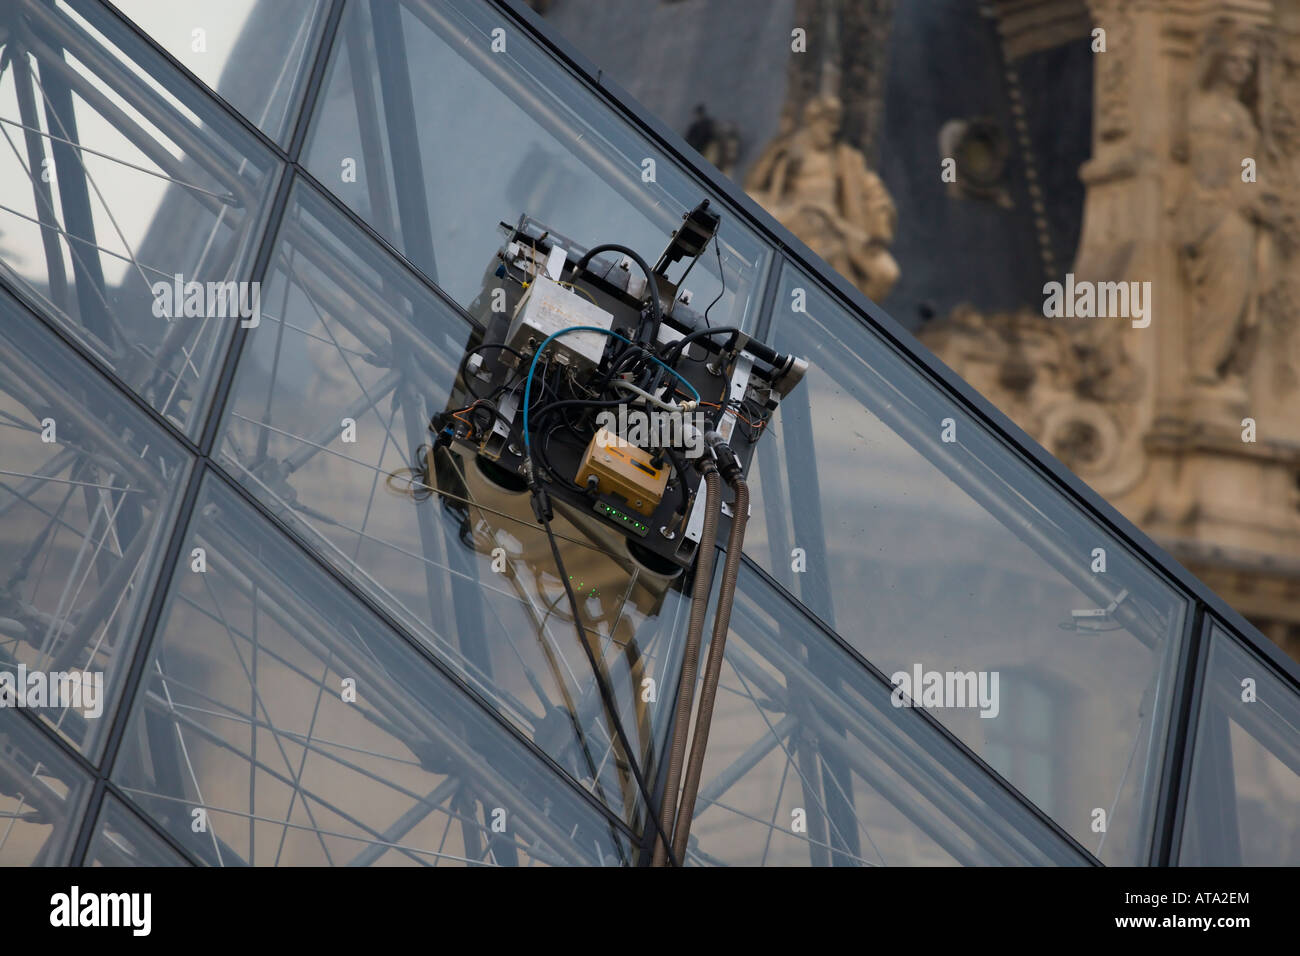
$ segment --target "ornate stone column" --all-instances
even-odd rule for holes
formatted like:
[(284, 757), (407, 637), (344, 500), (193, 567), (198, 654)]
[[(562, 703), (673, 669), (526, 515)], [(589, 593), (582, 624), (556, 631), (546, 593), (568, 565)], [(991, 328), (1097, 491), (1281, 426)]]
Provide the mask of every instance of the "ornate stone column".
[[(1149, 324), (1140, 328), (1118, 318), (1049, 318), (958, 314), (923, 330), (925, 341), (1105, 496), (1268, 633), (1293, 633), (1300, 620), (1300, 0), (1086, 0), (1093, 27), (1105, 33), (1070, 41), (1095, 44), (1093, 156), (1079, 171), (1086, 188), (1082, 233), (1072, 269), (1075, 284), (1150, 283)], [(999, 0), (1000, 13), (1038, 24), (1029, 3)], [(1033, 40), (1043, 32), (1010, 31)]]

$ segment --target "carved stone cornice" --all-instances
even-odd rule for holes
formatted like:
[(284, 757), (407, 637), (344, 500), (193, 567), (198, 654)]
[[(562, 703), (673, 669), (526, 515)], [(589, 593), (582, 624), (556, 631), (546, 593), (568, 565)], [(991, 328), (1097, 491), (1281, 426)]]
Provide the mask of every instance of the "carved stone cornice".
[(992, 0), (991, 9), (996, 19), (1008, 60), (1015, 60), (1032, 53), (1058, 46), (1087, 36), (1092, 28), (1092, 17), (1084, 0)]

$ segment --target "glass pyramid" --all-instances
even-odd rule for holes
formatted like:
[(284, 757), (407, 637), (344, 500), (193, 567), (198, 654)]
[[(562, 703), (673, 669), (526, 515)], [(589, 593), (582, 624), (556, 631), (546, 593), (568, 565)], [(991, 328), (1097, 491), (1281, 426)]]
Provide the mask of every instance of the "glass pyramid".
[[(249, 0), (236, 17), (203, 0), (9, 0), (0, 18), (0, 726), (0, 865), (648, 865), (651, 828), (581, 650), (543, 535), (527, 509), (453, 454), (430, 465), (425, 422), (446, 404), (491, 286), (502, 223), (526, 214), (566, 235), (653, 251), (703, 197), (723, 216), (716, 257), (703, 257), (690, 285), (719, 321), (810, 360), (813, 370), (780, 408), (749, 472), (755, 495), (717, 709), (686, 862), (693, 865), (1300, 864), (1300, 670), (688, 148), (555, 37), (524, 5), (502, 0)], [(661, 788), (689, 597), (681, 583), (596, 546), (560, 520), (561, 547), (638, 762)], [(932, 678), (970, 682), (969, 707), (931, 706), (924, 689)], [(51, 706), (32, 676), (78, 683), (79, 706)]]

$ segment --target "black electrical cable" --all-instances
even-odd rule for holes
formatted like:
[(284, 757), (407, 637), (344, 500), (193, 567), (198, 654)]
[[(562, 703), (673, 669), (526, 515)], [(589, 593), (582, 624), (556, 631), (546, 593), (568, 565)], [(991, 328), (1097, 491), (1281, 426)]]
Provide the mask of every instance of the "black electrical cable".
[(580, 490), (586, 489), (571, 480), (563, 479), (552, 465), (549, 457), (549, 443), (557, 430), (566, 427), (576, 441), (585, 446), (587, 439), (567, 421), (567, 410), (571, 408), (581, 408), (585, 409), (614, 407), (625, 403), (626, 399), (598, 400), (585, 399), (560, 399), (531, 410), (529, 426), (530, 430), (539, 431), (548, 416), (556, 412), (564, 413), (565, 420), (551, 428), (546, 434), (538, 448), (538, 458), (541, 465), (553, 476)]
[[(497, 343), (482, 343), (466, 352), (461, 361), (458, 371), (458, 376), (462, 379), (469, 394), (476, 399), (481, 399), (485, 397), (475, 392), (471, 383), (472, 376), (466, 374), (466, 366), (471, 356), (485, 349), (496, 349), (510, 353), (519, 359), (521, 364), (527, 361), (522, 353), (508, 345)], [(506, 385), (498, 386), (498, 390), (506, 388)]]
[(531, 410), (529, 425), (530, 430), (534, 427), (534, 423), (540, 423), (546, 414), (566, 408), (574, 407), (603, 408), (615, 407), (627, 403), (625, 398), (604, 400), (588, 399), (566, 399), (558, 400)]
[(679, 515), (685, 515), (690, 498), (687, 486), (687, 473), (685, 460), (677, 449), (668, 446), (665, 452), (671, 463), (674, 470), (678, 476), (680, 501), (674, 512)]
[(641, 346), (631, 345), (626, 347), (611, 359), (609, 367), (595, 386), (595, 390), (599, 393), (603, 393), (608, 387), (614, 376), (622, 372), (629, 358), (635, 357), (635, 353), (648, 354)]
[(543, 467), (555, 478), (580, 491), (586, 491), (584, 487), (570, 478), (565, 477), (551, 464), (549, 456), (549, 444), (558, 429), (567, 427), (563, 423), (552, 426), (546, 434), (538, 448), (538, 457)]
[(635, 346), (624, 350), (612, 360), (608, 369), (594, 385), (594, 390), (602, 395), (606, 394), (615, 377), (622, 374), (632, 375), (631, 382), (649, 391), (651, 390), (651, 370), (656, 370), (660, 375), (664, 373), (659, 365), (648, 360), (654, 357), (651, 352), (639, 346)]
[(599, 662), (586, 637), (586, 631), (581, 619), (578, 602), (567, 575), (555, 536), (551, 528), (547, 505), (537, 500), (537, 488), (534, 492), (534, 504), (535, 510), (544, 527), (560, 579), (567, 595), (580, 643), (588, 659), (598, 690), (644, 803), (647, 815), (653, 823), (659, 837), (667, 848), (670, 865), (679, 866), (678, 858), (671, 848), (671, 841), (654, 811), (654, 804), (640, 767), (622, 724), (613, 696), (601, 673)]
[[(576, 263), (576, 273), (580, 274), (584, 270), (595, 255), (605, 251), (622, 253), (638, 265), (645, 276), (650, 299), (651, 313), (651, 329), (648, 338), (644, 338), (644, 343), (653, 348), (657, 341), (663, 315), (656, 277), (644, 259), (636, 252), (630, 248), (616, 243), (607, 243), (598, 245), (588, 250)], [(642, 329), (638, 329), (638, 338), (642, 338)]]
[[(445, 419), (454, 418), (454, 414), (463, 414), (471, 416), (480, 409), (488, 411), (494, 419), (499, 420), (506, 428), (508, 437), (512, 436), (514, 428), (513, 421), (505, 417), (490, 399), (477, 399), (474, 403), (461, 409), (457, 409), (453, 412), (444, 412), (433, 416), (430, 423), (429, 430), (438, 433), (448, 423)], [(490, 418), (488, 428), (492, 427)]]
[(671, 343), (665, 351), (664, 356), (665, 365), (675, 366), (676, 359), (682, 354), (688, 344), (699, 339), (705, 338), (724, 333), (733, 333), (733, 338), (743, 333), (739, 327), (726, 327), (708, 328), (694, 331)]
[[(569, 396), (568, 400), (581, 400), (585, 398), (578, 393), (571, 376), (567, 379), (557, 374), (559, 385), (568, 386), (563, 390)], [(569, 413), (571, 406), (565, 406), (561, 411), (561, 415), (564, 425), (576, 436), (578, 432), (577, 424), (572, 420)], [(559, 387), (553, 386), (552, 389), (558, 397), (563, 394)], [(588, 396), (587, 400), (591, 400)]]
[[(481, 433), (491, 429), (495, 418), (501, 420), (509, 428), (509, 423), (488, 400), (479, 400), (466, 410), (465, 415), (474, 427), (475, 433)], [(486, 424), (482, 422), (480, 412), (487, 412)]]
[(706, 309), (703, 318), (706, 328), (710, 327), (709, 318), (709, 313), (711, 310), (723, 296), (726, 290), (725, 279), (725, 274), (722, 262), (720, 250), (720, 240), (716, 231), (713, 239), (719, 270), (719, 277), (721, 284), (721, 288), (719, 293)]
[[(664, 351), (663, 362), (665, 366), (675, 368), (687, 345), (694, 341), (720, 334), (727, 333), (732, 334), (732, 343), (743, 331), (737, 327), (726, 326), (714, 328), (708, 328), (696, 330), (670, 343)], [(653, 392), (661, 385), (665, 373), (663, 367), (656, 367), (656, 373), (651, 380), (647, 390)]]
[[(529, 410), (529, 417), (527, 425), (530, 431), (546, 418), (544, 414), (563, 399), (558, 388), (547, 380), (551, 367), (549, 361), (547, 365), (535, 379), (539, 387), (536, 400)], [(553, 397), (551, 401), (546, 401), (548, 394)]]

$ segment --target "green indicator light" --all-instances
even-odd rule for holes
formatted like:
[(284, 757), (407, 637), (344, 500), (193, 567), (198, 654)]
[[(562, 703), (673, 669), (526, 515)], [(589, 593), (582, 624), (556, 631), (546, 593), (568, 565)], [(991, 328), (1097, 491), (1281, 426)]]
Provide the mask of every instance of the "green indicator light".
[[(620, 521), (628, 526), (637, 536), (644, 536), (649, 533), (650, 526), (645, 522), (639, 520), (618, 508), (603, 501), (595, 503), (593, 510), (608, 517), (612, 520)], [(579, 587), (584, 586), (579, 583)]]

